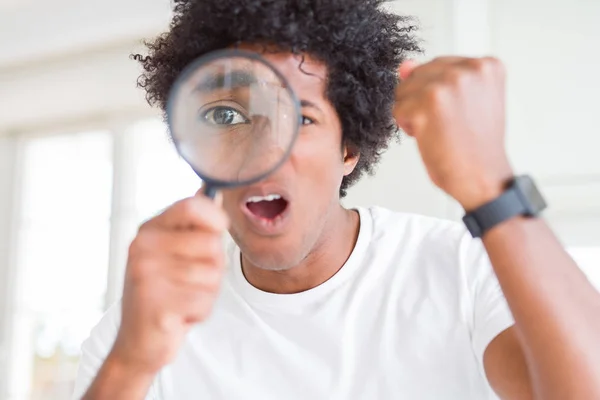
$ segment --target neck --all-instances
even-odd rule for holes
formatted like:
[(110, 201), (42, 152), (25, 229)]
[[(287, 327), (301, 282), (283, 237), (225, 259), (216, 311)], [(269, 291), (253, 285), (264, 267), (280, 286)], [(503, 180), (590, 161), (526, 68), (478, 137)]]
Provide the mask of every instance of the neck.
[(359, 215), (356, 211), (344, 209), (340, 204), (330, 215), (325, 224), (320, 238), (307, 256), (296, 266), (290, 269), (282, 271), (274, 271), (262, 269), (251, 264), (242, 254), (242, 268), (245, 276), (249, 283), (259, 289), (269, 293), (286, 294), (299, 293), (319, 286), (337, 273), (347, 261), (356, 243), (358, 236), (360, 221)]

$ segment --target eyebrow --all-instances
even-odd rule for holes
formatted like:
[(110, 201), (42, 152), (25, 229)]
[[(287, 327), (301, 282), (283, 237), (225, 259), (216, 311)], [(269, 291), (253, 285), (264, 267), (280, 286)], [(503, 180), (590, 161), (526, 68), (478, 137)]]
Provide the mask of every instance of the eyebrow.
[(221, 89), (225, 89), (234, 90), (242, 88), (247, 88), (252, 85), (260, 83), (277, 86), (284, 88), (287, 87), (281, 82), (276, 82), (257, 79), (256, 75), (250, 72), (242, 70), (236, 70), (226, 74), (220, 73), (216, 73), (213, 75), (207, 77), (198, 84), (194, 89), (194, 91), (205, 92), (209, 92)]
[[(209, 76), (203, 80), (195, 87), (194, 91), (205, 92), (209, 92), (225, 88), (233, 90), (241, 88), (246, 88), (258, 82), (255, 75), (246, 71), (241, 70), (237, 70), (226, 74), (219, 73)], [(300, 107), (312, 108), (320, 112), (323, 112), (319, 106), (311, 101), (307, 100), (300, 100)]]
[(319, 111), (322, 111), (316, 104), (310, 101), (306, 100), (301, 100), (300, 104), (301, 106), (302, 107), (313, 108)]
[(236, 70), (226, 74), (218, 73), (209, 76), (202, 80), (194, 89), (194, 91), (205, 92), (209, 92), (225, 88), (234, 90), (240, 88), (245, 88), (257, 83), (256, 77), (252, 74), (248, 72), (240, 70)]

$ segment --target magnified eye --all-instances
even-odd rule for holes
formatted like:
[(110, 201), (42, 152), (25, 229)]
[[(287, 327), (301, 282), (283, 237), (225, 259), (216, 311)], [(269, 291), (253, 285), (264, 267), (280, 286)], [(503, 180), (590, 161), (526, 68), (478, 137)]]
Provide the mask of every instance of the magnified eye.
[(302, 125), (309, 125), (314, 124), (314, 122), (311, 118), (304, 116), (302, 116)]
[(204, 121), (214, 125), (229, 125), (248, 124), (250, 121), (242, 114), (237, 110), (231, 107), (219, 106), (210, 109), (203, 113), (202, 117)]

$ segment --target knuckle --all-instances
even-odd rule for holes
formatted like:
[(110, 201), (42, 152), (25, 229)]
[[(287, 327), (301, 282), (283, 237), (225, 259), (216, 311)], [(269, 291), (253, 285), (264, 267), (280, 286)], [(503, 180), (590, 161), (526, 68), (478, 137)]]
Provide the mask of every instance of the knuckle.
[(444, 101), (447, 97), (449, 89), (447, 85), (441, 84), (430, 87), (426, 94), (427, 98), (430, 102), (434, 104), (438, 104)]
[(495, 57), (486, 57), (485, 59), (489, 66), (491, 70), (503, 76), (506, 74), (506, 69), (504, 63), (499, 59)]
[(496, 67), (502, 66), (503, 64), (501, 60), (496, 57), (490, 56), (488, 56), (481, 59), (486, 64)]
[(402, 129), (407, 135), (414, 136), (423, 129), (426, 124), (428, 117), (427, 119), (426, 111), (418, 110), (411, 113), (410, 117), (407, 118), (402, 127)]
[(138, 229), (138, 235), (144, 232), (151, 230), (154, 225), (154, 222), (155, 218), (154, 218), (147, 220), (140, 225)]
[(156, 229), (148, 229), (141, 230), (132, 241), (129, 246), (129, 253), (130, 257), (138, 257), (142, 256), (149, 250), (151, 251), (156, 249), (161, 243), (157, 237), (157, 233)]
[(130, 244), (128, 249), (128, 253), (130, 257), (137, 257), (140, 253), (143, 247), (141, 243), (140, 235), (138, 234), (139, 235), (135, 237)]
[(156, 266), (156, 261), (149, 257), (140, 256), (131, 262), (128, 268), (128, 273), (129, 277), (132, 281), (136, 283), (140, 283), (146, 281), (148, 277), (153, 276), (153, 272)]
[(486, 62), (484, 59), (480, 58), (470, 58), (465, 60), (465, 64), (468, 69), (472, 71), (478, 72), (482, 72), (487, 68), (486, 66)]
[(464, 84), (468, 77), (467, 73), (463, 70), (458, 68), (452, 68), (446, 73), (447, 79), (451, 84), (460, 86), (460, 85)]
[(472, 70), (480, 74), (486, 75), (503, 71), (503, 64), (497, 57), (488, 57), (469, 59), (467, 62), (468, 67)]
[(141, 262), (137, 261), (137, 262), (130, 263), (127, 269), (127, 274), (128, 280), (135, 285), (139, 285), (146, 280), (146, 272)]

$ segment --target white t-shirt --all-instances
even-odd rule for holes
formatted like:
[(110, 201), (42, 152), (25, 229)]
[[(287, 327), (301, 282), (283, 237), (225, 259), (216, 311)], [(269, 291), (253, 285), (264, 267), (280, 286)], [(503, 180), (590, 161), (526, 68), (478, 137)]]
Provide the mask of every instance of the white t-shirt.
[[(398, 213), (375, 207), (360, 209), (360, 229), (356, 245), (349, 259), (337, 274), (318, 287), (298, 294), (279, 295), (260, 291), (247, 282), (241, 270), (239, 248), (233, 244), (229, 250), (229, 269), (211, 317), (191, 330), (175, 361), (158, 374), (147, 397), (156, 400), (284, 399), (288, 400), (465, 399), (496, 399), (483, 370), (483, 354), (491, 340), (514, 323), (482, 244), (470, 236), (461, 224), (417, 215)], [(93, 379), (114, 342), (120, 319), (120, 305), (116, 303), (93, 330), (90, 337), (83, 345), (81, 363), (75, 389), (75, 398), (80, 398)]]

